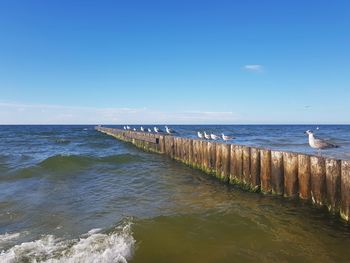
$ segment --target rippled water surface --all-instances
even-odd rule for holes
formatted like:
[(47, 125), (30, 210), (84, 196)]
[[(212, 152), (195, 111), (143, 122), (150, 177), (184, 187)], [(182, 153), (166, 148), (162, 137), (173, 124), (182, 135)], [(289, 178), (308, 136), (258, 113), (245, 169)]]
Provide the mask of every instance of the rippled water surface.
[[(160, 155), (142, 152), (130, 145), (95, 131), (92, 126), (0, 126), (0, 262), (350, 262), (350, 228), (337, 217), (329, 215), (326, 211), (314, 208), (308, 203), (244, 192), (231, 186), (225, 185), (206, 175)], [(245, 144), (306, 152), (312, 151), (306, 146), (307, 139), (301, 132), (314, 127), (300, 126), (174, 126), (180, 136), (193, 137), (196, 130), (231, 133), (237, 137), (236, 142)], [(319, 135), (341, 144), (341, 148), (323, 153), (341, 158), (348, 158), (350, 126), (320, 126)]]

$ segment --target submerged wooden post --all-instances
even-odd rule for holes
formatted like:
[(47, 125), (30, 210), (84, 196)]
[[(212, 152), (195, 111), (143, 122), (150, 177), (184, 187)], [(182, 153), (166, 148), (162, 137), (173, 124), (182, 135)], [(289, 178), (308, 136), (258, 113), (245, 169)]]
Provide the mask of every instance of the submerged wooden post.
[(341, 199), (340, 214), (343, 219), (349, 222), (350, 218), (350, 160), (347, 161), (341, 161)]
[(261, 191), (265, 193), (271, 193), (272, 188), (271, 187), (271, 151), (266, 149), (261, 149), (260, 152), (260, 169)]
[(326, 201), (326, 176), (325, 161), (323, 157), (315, 156), (311, 156), (310, 160), (311, 162), (311, 194), (312, 200), (315, 204), (320, 205), (325, 205)]
[(298, 155), (299, 154), (286, 152), (282, 155), (284, 156), (283, 161), (284, 159), (284, 196), (289, 197), (297, 197), (299, 192), (298, 177)]
[(283, 153), (279, 151), (271, 151), (271, 183), (272, 193), (275, 194), (279, 195), (283, 195), (284, 191), (284, 179), (283, 158)]
[(341, 161), (332, 159), (326, 159), (326, 182), (327, 200), (327, 204), (329, 211), (336, 212), (339, 210), (340, 197), (341, 183)]

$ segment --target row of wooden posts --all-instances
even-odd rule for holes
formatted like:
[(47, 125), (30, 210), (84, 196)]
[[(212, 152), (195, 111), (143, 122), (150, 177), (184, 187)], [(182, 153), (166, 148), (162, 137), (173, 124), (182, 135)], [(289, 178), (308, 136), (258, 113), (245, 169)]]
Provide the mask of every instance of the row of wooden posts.
[(289, 198), (298, 198), (311, 201), (318, 206), (326, 206), (331, 213), (338, 213), (346, 221), (350, 221), (350, 160), (339, 160), (298, 153), (280, 151), (212, 141), (179, 137), (168, 135), (133, 131), (101, 127), (96, 127), (97, 130), (127, 142), (131, 142), (136, 146), (145, 150), (165, 154), (172, 158), (217, 177), (224, 182), (238, 185), (247, 190), (277, 195), (282, 195)]

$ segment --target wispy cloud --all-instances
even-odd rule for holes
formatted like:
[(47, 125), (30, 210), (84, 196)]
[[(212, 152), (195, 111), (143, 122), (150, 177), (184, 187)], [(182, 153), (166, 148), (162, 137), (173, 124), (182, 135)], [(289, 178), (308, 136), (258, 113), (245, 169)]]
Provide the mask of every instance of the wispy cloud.
[(262, 72), (263, 70), (263, 66), (258, 64), (247, 64), (249, 65), (245, 65), (243, 68), (248, 71), (257, 72)]
[(57, 105), (35, 104), (9, 103), (0, 103), (0, 124), (120, 124), (127, 123), (134, 124), (153, 123), (176, 124), (223, 123), (234, 123), (237, 118), (236, 114), (232, 112), (191, 111), (176, 112), (153, 110), (145, 108), (115, 108), (83, 107)]

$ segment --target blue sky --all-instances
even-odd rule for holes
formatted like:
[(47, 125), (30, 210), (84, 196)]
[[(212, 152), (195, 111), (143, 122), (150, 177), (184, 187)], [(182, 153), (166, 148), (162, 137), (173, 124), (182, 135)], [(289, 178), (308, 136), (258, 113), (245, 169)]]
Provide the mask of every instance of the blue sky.
[(245, 0), (239, 1), (169, 1), (70, 1), (54, 0), (50, 1), (2, 0), (0, 4), (0, 124), (27, 123), (56, 123), (60, 124), (107, 123), (111, 124), (136, 123), (172, 123), (176, 124), (219, 123), (231, 124), (248, 123), (350, 123), (350, 1), (260, 1)]

